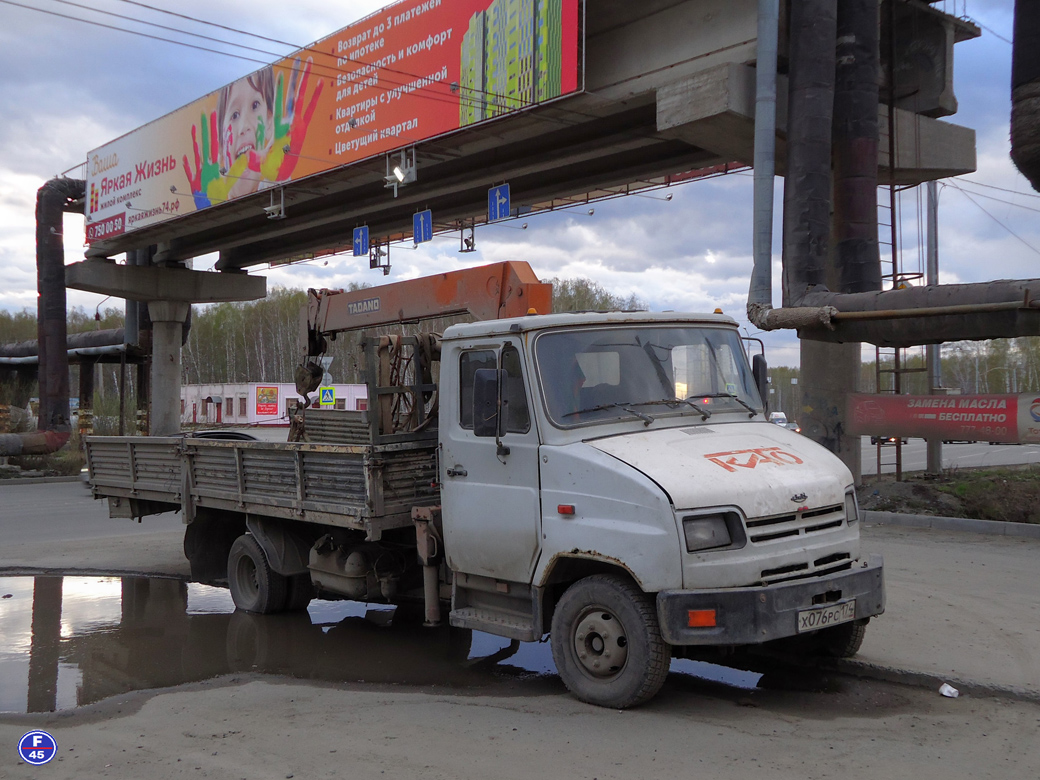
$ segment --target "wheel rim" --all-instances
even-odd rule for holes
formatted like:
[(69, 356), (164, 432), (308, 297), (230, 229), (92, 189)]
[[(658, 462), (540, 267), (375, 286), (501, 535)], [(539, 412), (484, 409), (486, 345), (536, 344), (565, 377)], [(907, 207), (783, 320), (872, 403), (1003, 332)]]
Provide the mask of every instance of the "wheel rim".
[(628, 656), (628, 639), (623, 624), (612, 612), (601, 607), (595, 607), (584, 610), (577, 622), (573, 638), (574, 653), (580, 666), (590, 676), (601, 679), (610, 678), (620, 674), (626, 664)]
[(237, 569), (237, 577), (239, 588), (242, 592), (250, 598), (255, 599), (259, 593), (260, 589), (258, 578), (257, 566), (250, 556), (244, 555), (239, 561)]

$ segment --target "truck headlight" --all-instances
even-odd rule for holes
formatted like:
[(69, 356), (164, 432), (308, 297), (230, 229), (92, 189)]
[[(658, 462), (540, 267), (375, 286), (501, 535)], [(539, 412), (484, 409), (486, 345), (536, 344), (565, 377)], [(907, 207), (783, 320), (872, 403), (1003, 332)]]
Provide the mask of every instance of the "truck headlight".
[(847, 523), (851, 525), (859, 520), (859, 510), (855, 492), (851, 490), (845, 493), (845, 510)]
[(683, 526), (687, 551), (693, 552), (732, 545), (732, 539), (724, 513), (683, 518)]

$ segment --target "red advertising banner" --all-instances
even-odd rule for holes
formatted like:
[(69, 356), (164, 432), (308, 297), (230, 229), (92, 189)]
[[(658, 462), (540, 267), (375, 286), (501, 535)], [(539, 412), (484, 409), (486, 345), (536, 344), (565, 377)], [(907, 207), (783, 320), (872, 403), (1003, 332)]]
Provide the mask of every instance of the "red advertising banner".
[(307, 47), (89, 153), (87, 163), (87, 241), (92, 242), (154, 224), (405, 147), (579, 91), (579, 0), (401, 0)]
[(955, 395), (949, 396), (884, 395), (850, 394), (848, 402), (849, 432), (855, 435), (893, 436), (988, 441), (1012, 443), (1040, 443), (1040, 394), (1018, 395)]

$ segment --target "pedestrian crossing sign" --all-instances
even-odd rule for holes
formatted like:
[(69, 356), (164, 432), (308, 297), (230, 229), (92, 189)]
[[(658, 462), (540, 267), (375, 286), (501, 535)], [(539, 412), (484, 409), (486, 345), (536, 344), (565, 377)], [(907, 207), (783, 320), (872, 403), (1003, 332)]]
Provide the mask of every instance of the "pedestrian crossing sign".
[(320, 406), (335, 406), (335, 387), (319, 387), (320, 397)]

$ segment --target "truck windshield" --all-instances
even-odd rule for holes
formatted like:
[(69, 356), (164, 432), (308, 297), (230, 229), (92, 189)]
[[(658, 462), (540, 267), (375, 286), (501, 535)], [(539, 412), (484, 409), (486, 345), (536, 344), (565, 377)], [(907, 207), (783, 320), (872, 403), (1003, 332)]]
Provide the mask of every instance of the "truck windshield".
[(761, 411), (762, 405), (737, 332), (729, 329), (691, 326), (636, 326), (619, 328), (594, 328), (541, 334), (535, 347), (543, 396), (551, 422), (560, 427), (628, 419), (646, 420), (665, 415), (698, 415), (704, 420), (709, 413)]

